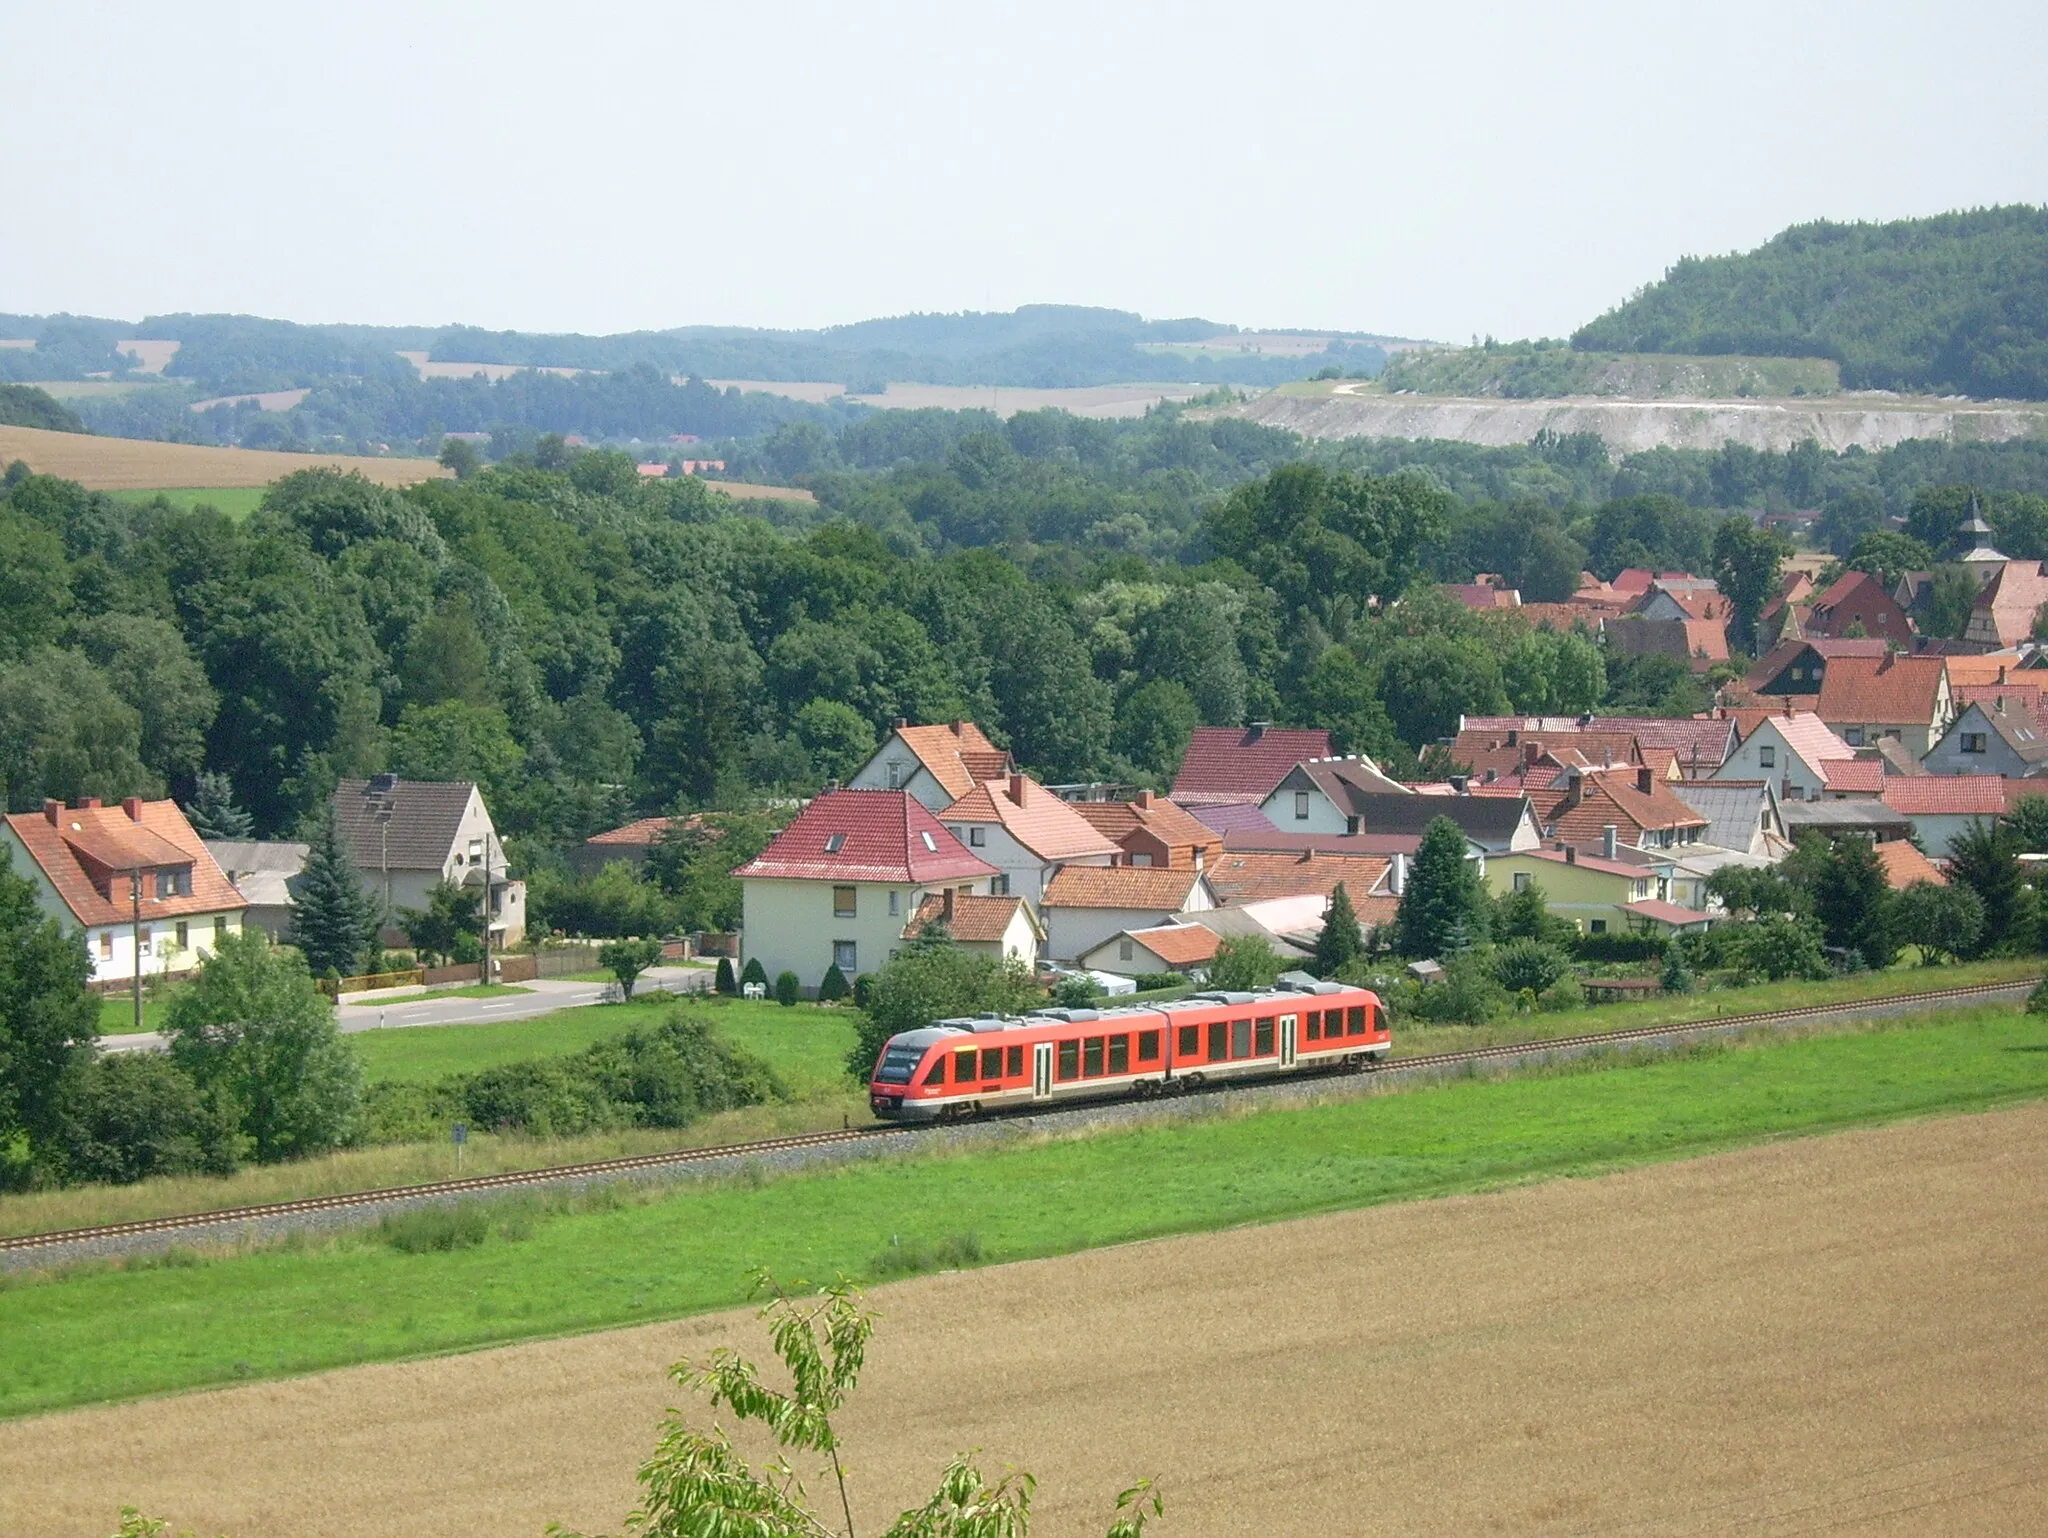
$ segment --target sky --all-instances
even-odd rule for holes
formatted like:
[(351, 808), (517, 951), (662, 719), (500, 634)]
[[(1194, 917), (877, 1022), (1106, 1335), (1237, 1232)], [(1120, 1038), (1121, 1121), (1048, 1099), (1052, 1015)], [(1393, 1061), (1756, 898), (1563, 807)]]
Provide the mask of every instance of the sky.
[(129, 4), (0, 2), (10, 64), (0, 108), (0, 313), (230, 311), (302, 320), (604, 332), (694, 324), (808, 327), (892, 314), (1073, 302), (1261, 327), (1325, 327), (1447, 340), (1564, 334), (1655, 279), (1679, 256), (1750, 248), (1795, 221), (1898, 218), (1999, 202), (2048, 203), (2048, 5), (1994, 3), (1388, 4), (1291, 0), (1281, 5), (604, 3)]

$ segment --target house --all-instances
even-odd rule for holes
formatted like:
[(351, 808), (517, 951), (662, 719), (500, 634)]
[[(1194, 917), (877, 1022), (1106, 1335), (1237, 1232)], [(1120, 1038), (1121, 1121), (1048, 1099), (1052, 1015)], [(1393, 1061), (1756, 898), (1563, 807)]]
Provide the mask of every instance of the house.
[(518, 943), (525, 935), (525, 883), (509, 877), (506, 856), (476, 783), (406, 780), (386, 773), (367, 780), (341, 780), (329, 803), (345, 848), (364, 883), (381, 908), (384, 942), (403, 944), (400, 916), (405, 909), (425, 910), (434, 888), (443, 881), (474, 889), (485, 914), (490, 948), (498, 951)]
[(1047, 936), (1046, 951), (1054, 961), (1071, 962), (1121, 931), (1155, 927), (1178, 913), (1203, 911), (1218, 906), (1217, 895), (1206, 873), (1187, 868), (1066, 865), (1050, 879), (1040, 906)]
[(1208, 804), (1198, 803), (1185, 808), (1192, 817), (1227, 840), (1236, 834), (1268, 834), (1278, 832), (1277, 828), (1254, 803), (1217, 802)]
[(1449, 756), (1460, 771), (1481, 779), (1530, 774), (1539, 769), (1564, 770), (1565, 755), (1631, 765), (1642, 761), (1633, 733), (1580, 727), (1573, 721), (1571, 730), (1560, 732), (1526, 732), (1516, 726), (1501, 728), (1468, 727), (1459, 731), (1451, 743)]
[(939, 820), (970, 850), (1000, 871), (990, 890), (997, 895), (1019, 894), (1037, 902), (1052, 874), (1068, 863), (1105, 866), (1116, 863), (1122, 850), (1069, 803), (1030, 777), (1014, 772), (1005, 778), (981, 783), (938, 813)]
[(1933, 776), (1886, 780), (1881, 804), (1895, 816), (1907, 819), (1912, 832), (1928, 855), (1940, 859), (1949, 856), (1954, 839), (1977, 825), (1989, 826), (2008, 810), (2010, 802), (2023, 795), (2048, 793), (2048, 788), (1989, 775)]
[[(1377, 923), (1391, 917), (1396, 898), (1392, 884), (1396, 857), (1330, 853), (1308, 848), (1298, 853), (1226, 850), (1207, 874), (1220, 906), (1233, 907), (1285, 897), (1313, 895), (1327, 901), (1339, 884), (1344, 885), (1363, 923)], [(1373, 906), (1377, 901), (1385, 904), (1384, 914)]]
[(2048, 737), (2035, 714), (2016, 705), (2009, 708), (2001, 695), (1988, 704), (1980, 701), (1968, 704), (1921, 762), (1931, 775), (1993, 775), (2019, 779), (2048, 773)]
[(1127, 801), (1072, 802), (1073, 809), (1123, 852), (1116, 863), (1140, 866), (1177, 866), (1201, 870), (1223, 847), (1223, 835), (1164, 797), (1146, 789)]
[(1531, 798), (1544, 838), (1576, 845), (1602, 841), (1611, 827), (1618, 838), (1639, 848), (1669, 849), (1700, 841), (1708, 821), (1684, 802), (1646, 766), (1633, 771), (1571, 772), (1562, 792), (1544, 792), (1541, 799)]
[(566, 851), (567, 862), (576, 874), (583, 877), (595, 875), (608, 864), (623, 862), (636, 866), (642, 865), (655, 845), (670, 831), (701, 825), (701, 820), (694, 816), (682, 818), (655, 816), (635, 820), (619, 827), (598, 833)]
[(1830, 662), (1813, 710), (1851, 748), (1875, 745), (1881, 738), (1897, 738), (1916, 756), (1924, 757), (1938, 739), (1952, 713), (1945, 658), (1937, 656), (1909, 656), (1889, 651), (1881, 658), (1841, 657)]
[[(1487, 861), (1483, 878), (1496, 898), (1535, 885), (1542, 889), (1547, 912), (1574, 922), (1583, 934), (1631, 933), (1651, 927), (1657, 919), (1630, 911), (1636, 905), (1658, 901), (1655, 872), (1646, 868), (1581, 853), (1574, 844), (1558, 848), (1541, 848), (1493, 857)], [(1696, 913), (1690, 918), (1704, 922), (1706, 914)]]
[(1829, 661), (1839, 657), (1880, 657), (1890, 649), (1886, 640), (1869, 638), (1797, 637), (1781, 642), (1749, 669), (1744, 685), (1751, 694), (1773, 697), (1799, 696), (1818, 697)]
[(1848, 571), (1812, 599), (1806, 627), (1808, 635), (1844, 638), (1873, 638), (1909, 647), (1915, 630), (1902, 607), (1885, 588), (1880, 578), (1863, 571)]
[(1936, 885), (1946, 885), (1949, 879), (1944, 872), (1908, 840), (1900, 839), (1877, 843), (1874, 850), (1889, 887), (1897, 892), (1920, 881)]
[(260, 928), (274, 940), (285, 941), (290, 936), (298, 882), (311, 846), (304, 843), (277, 841), (230, 840), (204, 840), (206, 850), (248, 904), (243, 916), (243, 926)]
[(1318, 729), (1281, 729), (1262, 722), (1245, 727), (1199, 727), (1193, 732), (1170, 794), (1175, 803), (1189, 809), (1221, 802), (1261, 803), (1300, 761), (1332, 757), (1333, 748), (1329, 731)]
[(925, 897), (901, 932), (904, 940), (916, 939), (934, 921), (942, 923), (956, 945), (999, 962), (1013, 962), (1029, 967), (1035, 963), (1045, 938), (1042, 922), (1028, 899), (1012, 895), (984, 896), (959, 894), (952, 886)]
[(1188, 974), (1204, 970), (1215, 956), (1223, 937), (1200, 922), (1174, 923), (1118, 932), (1079, 958), (1079, 965), (1087, 970), (1132, 977), (1173, 972)]
[(2004, 560), (1993, 569), (1973, 605), (1963, 640), (2002, 649), (2015, 647), (2035, 637), (2037, 624), (2048, 598), (2048, 564), (2037, 560)]
[(1745, 737), (1714, 777), (1714, 781), (1768, 781), (1775, 785), (1780, 799), (1786, 801), (1819, 799), (1827, 788), (1829, 763), (1854, 760), (1855, 752), (1829, 729), (1819, 716), (1811, 712), (1786, 710), (1783, 714), (1760, 714)]
[(814, 991), (831, 965), (849, 979), (880, 967), (902, 947), (904, 927), (929, 897), (951, 889), (956, 897), (986, 895), (999, 870), (966, 848), (907, 787), (894, 790), (844, 789), (820, 794), (753, 859), (732, 870), (743, 892), (743, 956), (760, 962), (771, 980), (784, 971), (794, 972), (805, 989)]
[(1491, 574), (1482, 574), (1471, 584), (1443, 584), (1443, 590), (1463, 607), (1476, 612), (1483, 612), (1519, 608), (1522, 602), (1520, 592), (1507, 584), (1504, 578)]
[(1652, 619), (1638, 614), (1609, 622), (1603, 631), (1608, 647), (1619, 656), (1666, 655), (1685, 662), (1691, 670), (1704, 673), (1716, 663), (1729, 660), (1725, 620), (1684, 618)]
[[(1515, 733), (1517, 746), (1534, 735), (1548, 747), (1552, 738), (1570, 738), (1579, 733), (1596, 734), (1597, 739), (1631, 738), (1636, 744), (1635, 761), (1648, 763), (1654, 753), (1661, 763), (1675, 761), (1684, 778), (1705, 778), (1718, 769), (1737, 742), (1733, 724), (1719, 717), (1679, 718), (1640, 716), (1465, 716), (1460, 719), (1458, 742), (1466, 742), (1468, 734), (1505, 741), (1510, 732)], [(1462, 763), (1466, 759), (1454, 748), (1452, 756)]]
[[(1913, 833), (1913, 819), (1888, 807), (1880, 797), (1861, 797), (1848, 799), (1783, 802), (1782, 809), (1788, 831), (1795, 843), (1811, 832), (1832, 840), (1847, 836), (1863, 837), (1878, 842), (1908, 839)], [(1895, 779), (1887, 781), (1887, 787), (1903, 783)]]
[(868, 790), (907, 790), (929, 810), (938, 813), (982, 783), (1008, 775), (1015, 767), (1008, 753), (991, 742), (976, 723), (960, 720), (938, 725), (910, 725), (904, 718), (896, 719), (889, 734), (866, 763), (848, 779), (846, 788)]
[(1698, 842), (1711, 847), (1775, 860), (1790, 850), (1792, 842), (1783, 817), (1774, 783), (1767, 780), (1734, 780), (1686, 781), (1670, 787), (1680, 800), (1707, 819), (1707, 826)]
[(1647, 620), (1719, 619), (1725, 624), (1728, 606), (1714, 579), (1694, 577), (1688, 574), (1663, 574), (1652, 580), (1634, 604), (1634, 612)]
[(1419, 835), (1436, 817), (1450, 817), (1473, 842), (1487, 850), (1534, 847), (1542, 838), (1525, 796), (1417, 795), (1404, 787), (1387, 791), (1383, 776), (1361, 774), (1349, 760), (1322, 760), (1298, 764), (1260, 806), (1269, 821), (1280, 831), (1325, 836), (1365, 834)]
[(225, 936), (241, 931), (248, 903), (227, 878), (174, 801), (128, 798), (113, 807), (87, 796), (71, 807), (48, 799), (39, 813), (8, 814), (0, 825), (0, 847), (10, 858), (14, 872), (33, 883), (40, 911), (82, 932), (93, 983), (115, 984), (141, 974), (174, 976), (194, 970)]

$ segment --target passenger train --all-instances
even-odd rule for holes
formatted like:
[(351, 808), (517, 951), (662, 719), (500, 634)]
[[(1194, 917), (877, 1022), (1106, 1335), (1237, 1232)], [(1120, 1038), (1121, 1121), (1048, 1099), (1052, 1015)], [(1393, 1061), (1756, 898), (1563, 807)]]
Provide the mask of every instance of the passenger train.
[(1370, 990), (1288, 973), (1271, 989), (1254, 992), (1206, 992), (1172, 1002), (1102, 1009), (1047, 1008), (1019, 1017), (950, 1018), (888, 1039), (870, 1079), (871, 1108), (880, 1119), (907, 1121), (947, 1120), (988, 1111), (1075, 1100), (1174, 1093), (1217, 1082), (1372, 1066), (1390, 1052), (1391, 1037), (1381, 1000)]

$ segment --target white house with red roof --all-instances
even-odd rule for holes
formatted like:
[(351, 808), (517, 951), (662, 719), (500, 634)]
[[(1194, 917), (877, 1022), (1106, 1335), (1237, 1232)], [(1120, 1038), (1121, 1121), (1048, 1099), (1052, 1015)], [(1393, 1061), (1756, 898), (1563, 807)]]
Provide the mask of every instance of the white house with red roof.
[(247, 905), (173, 800), (147, 801), (132, 797), (113, 807), (89, 796), (70, 807), (51, 799), (39, 813), (9, 814), (0, 826), (0, 850), (10, 855), (14, 871), (34, 882), (41, 911), (83, 932), (95, 983), (130, 979), (138, 969), (150, 975), (173, 975), (194, 970), (226, 935), (240, 931)]
[(1761, 717), (1712, 777), (1717, 780), (1764, 781), (1775, 787), (1781, 800), (1818, 800), (1828, 791), (1832, 766), (1845, 766), (1855, 760), (1856, 752), (1831, 731), (1816, 713), (1799, 711)]
[(743, 957), (759, 961), (771, 980), (786, 970), (796, 974), (804, 988), (813, 991), (834, 964), (850, 982), (859, 972), (876, 970), (902, 947), (904, 929), (926, 898), (951, 889), (957, 896), (986, 895), (1000, 871), (965, 847), (909, 790), (844, 789), (821, 794), (754, 859), (733, 870), (743, 889)]
[(1914, 834), (1931, 858), (1947, 858), (1954, 840), (1977, 823), (1988, 827), (2008, 811), (2011, 802), (2023, 796), (2043, 794), (2048, 788), (2035, 782), (1990, 775), (1890, 777), (1883, 783), (1882, 804), (1909, 821)]
[(928, 810), (939, 812), (984, 782), (1009, 775), (1015, 767), (1008, 752), (996, 746), (975, 722), (960, 720), (933, 725), (913, 725), (898, 717), (890, 733), (867, 762), (847, 780), (847, 789), (909, 790)]
[(1119, 863), (1122, 848), (1062, 798), (1026, 775), (1015, 773), (979, 784), (939, 813), (940, 820), (972, 853), (994, 865), (1000, 873), (990, 887), (997, 895), (1017, 895), (1039, 903), (1047, 882), (1066, 864), (1107, 866)]
[(1000, 962), (1015, 962), (1028, 967), (1034, 965), (1045, 940), (1044, 928), (1031, 902), (1020, 896), (992, 896), (960, 895), (950, 887), (923, 900), (902, 932), (906, 940), (915, 939), (935, 922), (943, 925), (956, 945)]

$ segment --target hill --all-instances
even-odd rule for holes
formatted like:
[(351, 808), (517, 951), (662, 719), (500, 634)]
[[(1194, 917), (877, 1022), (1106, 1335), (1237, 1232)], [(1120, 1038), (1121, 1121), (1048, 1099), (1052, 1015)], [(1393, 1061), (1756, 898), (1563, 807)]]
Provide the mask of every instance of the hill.
[(1471, 398), (1529, 399), (1583, 396), (1692, 399), (1833, 396), (1841, 389), (1838, 368), (1831, 359), (1810, 357), (1695, 356), (1581, 351), (1555, 341), (1405, 352), (1389, 364), (1379, 380), (1386, 391)]
[(0, 426), (14, 426), (80, 434), (86, 431), (84, 423), (72, 412), (46, 392), (31, 386), (0, 384)]
[(1573, 348), (1590, 351), (1831, 358), (1840, 364), (1844, 387), (2048, 400), (2048, 208), (2014, 205), (1881, 224), (1817, 222), (1791, 227), (1752, 252), (1678, 261), (1663, 279), (1573, 334)]

